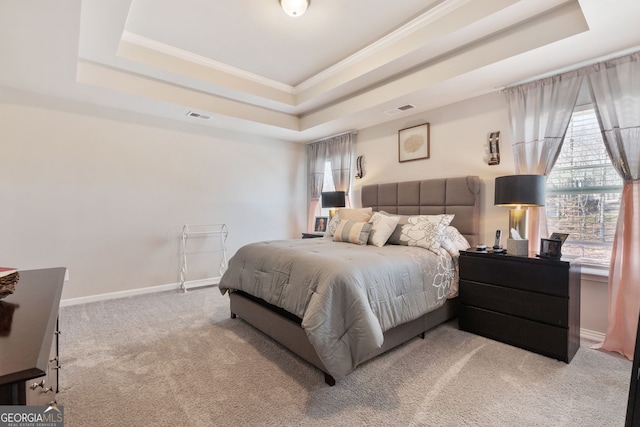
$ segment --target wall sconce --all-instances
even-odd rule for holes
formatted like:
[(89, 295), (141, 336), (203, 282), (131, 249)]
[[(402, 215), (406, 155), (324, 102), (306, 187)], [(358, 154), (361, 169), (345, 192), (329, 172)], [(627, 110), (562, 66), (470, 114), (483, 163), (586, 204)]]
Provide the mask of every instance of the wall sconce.
[(500, 131), (496, 131), (489, 134), (489, 154), (488, 165), (496, 165), (500, 164), (499, 141)]
[(322, 208), (330, 208), (330, 219), (335, 215), (335, 208), (340, 207), (345, 207), (346, 193), (343, 191), (336, 191), (332, 192), (322, 192)]
[(363, 163), (363, 155), (357, 157), (356, 162), (356, 173), (355, 178), (359, 179), (363, 177), (364, 176)]
[(514, 229), (519, 233), (522, 238), (527, 239), (527, 207), (532, 206), (544, 206), (546, 194), (545, 189), (546, 177), (543, 175), (511, 175), (495, 178), (495, 193), (494, 204), (497, 206), (507, 206), (511, 207), (509, 215), (509, 230)]

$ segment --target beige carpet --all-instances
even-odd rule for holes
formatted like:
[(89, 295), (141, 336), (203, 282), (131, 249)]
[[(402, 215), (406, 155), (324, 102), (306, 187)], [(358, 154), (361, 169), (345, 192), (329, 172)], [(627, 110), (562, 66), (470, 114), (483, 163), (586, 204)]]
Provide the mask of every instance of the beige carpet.
[(458, 330), (455, 320), (432, 331), (423, 339), (417, 338), (395, 350), (363, 365), (334, 387), (325, 386), (321, 373), (240, 320), (229, 318), (228, 299), (215, 288), (203, 288), (184, 293), (168, 292), (62, 308), (60, 315), (61, 331), (61, 391), (57, 401), (65, 406), (66, 426), (317, 426), (623, 426), (632, 364), (624, 358), (582, 346), (570, 365)]

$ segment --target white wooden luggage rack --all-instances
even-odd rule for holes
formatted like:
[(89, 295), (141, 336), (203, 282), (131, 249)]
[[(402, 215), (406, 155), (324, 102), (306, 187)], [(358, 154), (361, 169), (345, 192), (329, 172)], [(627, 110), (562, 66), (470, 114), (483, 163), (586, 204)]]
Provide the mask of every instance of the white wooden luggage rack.
[(187, 249), (188, 240), (195, 238), (215, 238), (219, 239), (219, 251), (221, 254), (219, 268), (219, 277), (211, 277), (203, 280), (211, 279), (212, 281), (220, 278), (226, 270), (227, 266), (226, 241), (228, 234), (228, 229), (226, 224), (184, 224), (181, 239), (181, 259), (179, 292), (187, 292), (187, 288), (185, 283), (187, 279), (188, 269), (187, 257), (189, 253)]

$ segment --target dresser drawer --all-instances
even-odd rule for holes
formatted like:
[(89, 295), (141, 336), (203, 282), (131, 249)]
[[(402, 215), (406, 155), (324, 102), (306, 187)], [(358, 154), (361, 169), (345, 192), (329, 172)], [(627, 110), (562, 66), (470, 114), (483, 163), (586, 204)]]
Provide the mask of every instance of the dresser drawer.
[[(489, 256), (461, 256), (459, 260), (460, 270), (460, 279), (496, 285), (562, 297), (569, 297), (568, 281), (569, 273), (569, 264), (562, 262), (551, 262), (533, 259), (522, 259), (518, 257), (503, 256), (499, 257)], [(540, 268), (536, 268), (536, 263), (539, 263)]]
[(536, 293), (500, 286), (491, 285), (464, 280), (460, 280), (460, 304), (481, 308), (548, 324), (554, 326), (568, 328), (569, 312), (569, 300), (565, 298)]
[(577, 347), (569, 351), (569, 330), (564, 328), (556, 327), (508, 315), (469, 306), (460, 305), (459, 322), (460, 329), (480, 335), (563, 361), (568, 363), (574, 355)]

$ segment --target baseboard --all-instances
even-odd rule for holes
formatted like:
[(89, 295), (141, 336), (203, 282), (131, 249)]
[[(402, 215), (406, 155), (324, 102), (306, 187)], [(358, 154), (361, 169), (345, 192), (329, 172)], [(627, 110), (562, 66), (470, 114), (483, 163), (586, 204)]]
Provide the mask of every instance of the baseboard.
[[(85, 297), (62, 299), (60, 303), (61, 307), (88, 303), (127, 297), (165, 291), (174, 290), (178, 293), (179, 287), (179, 282), (170, 284), (148, 287), (116, 292), (99, 294)], [(184, 282), (187, 290), (207, 286), (218, 285), (221, 277), (216, 277)]]
[(604, 341), (605, 335), (604, 333), (599, 332), (585, 329), (581, 328), (580, 331), (580, 338), (600, 343)]

